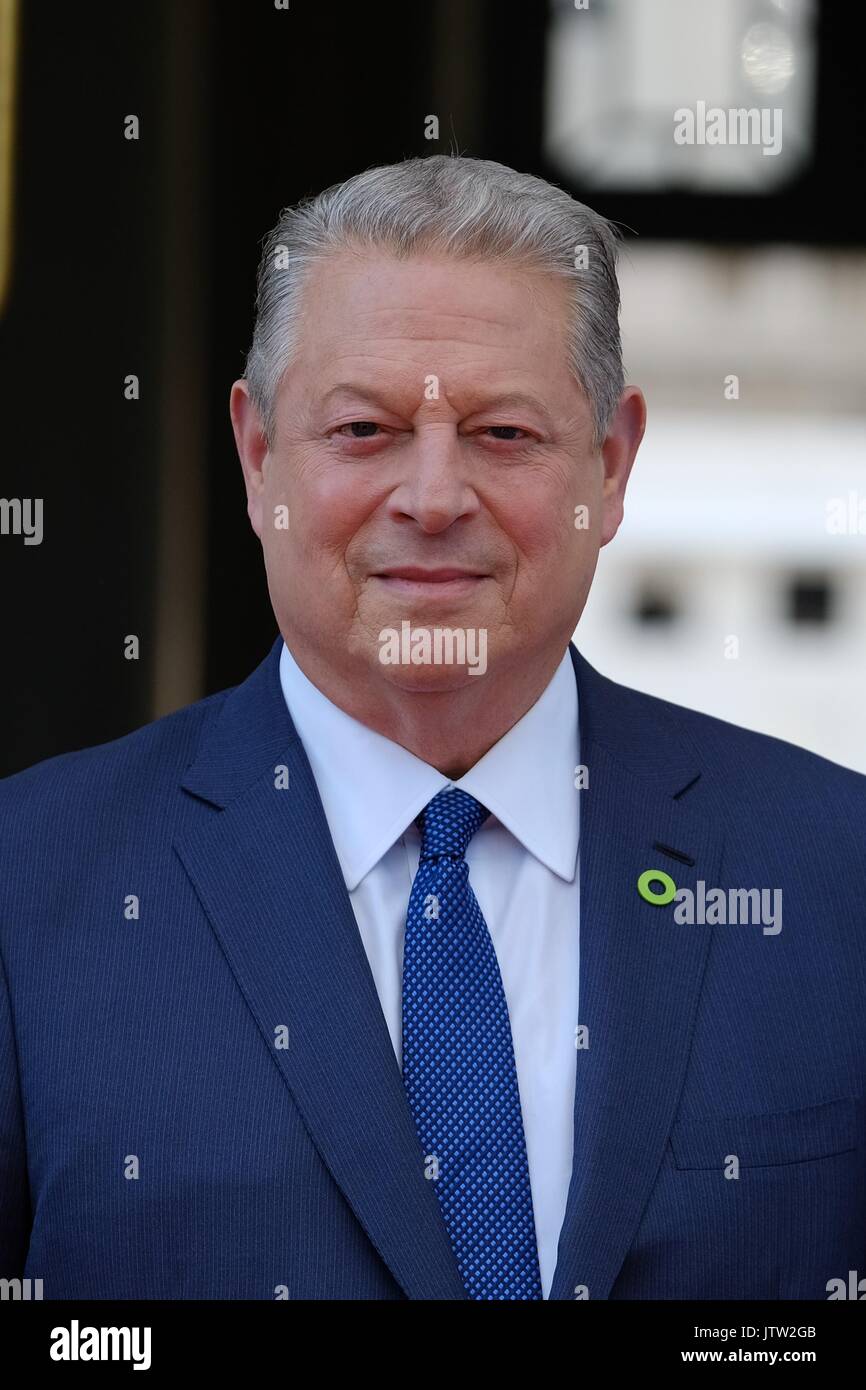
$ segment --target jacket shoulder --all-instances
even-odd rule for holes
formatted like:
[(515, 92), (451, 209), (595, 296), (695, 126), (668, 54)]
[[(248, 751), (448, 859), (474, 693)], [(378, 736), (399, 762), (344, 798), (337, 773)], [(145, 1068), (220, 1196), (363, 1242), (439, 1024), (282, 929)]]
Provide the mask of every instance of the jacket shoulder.
[(834, 796), (847, 803), (848, 799), (866, 812), (866, 775), (782, 738), (746, 728), (728, 721), (602, 678), (622, 717), (650, 728), (663, 729), (666, 738), (691, 747), (696, 765), (724, 780), (729, 787), (763, 789), (764, 794), (785, 790), (792, 793)]

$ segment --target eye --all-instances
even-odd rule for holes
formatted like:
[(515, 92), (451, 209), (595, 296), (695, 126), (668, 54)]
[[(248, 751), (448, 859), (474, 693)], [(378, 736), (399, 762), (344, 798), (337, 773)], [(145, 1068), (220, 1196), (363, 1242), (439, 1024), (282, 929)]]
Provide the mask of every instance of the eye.
[(342, 437), (360, 439), (373, 437), (373, 432), (381, 428), (377, 423), (367, 420), (355, 420), (347, 423), (338, 427), (335, 433), (340, 434), (347, 430), (353, 433)]
[(516, 436), (520, 436), (525, 439), (530, 437), (528, 432), (519, 427), (511, 425), (493, 425), (485, 428), (484, 433), (490, 433), (503, 442), (516, 442)]

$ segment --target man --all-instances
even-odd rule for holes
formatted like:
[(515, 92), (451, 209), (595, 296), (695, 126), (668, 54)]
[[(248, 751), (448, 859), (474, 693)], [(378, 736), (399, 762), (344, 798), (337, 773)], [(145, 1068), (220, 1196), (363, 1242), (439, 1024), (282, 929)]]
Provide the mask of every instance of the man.
[(544, 182), (488, 161), (439, 156), (368, 171), (283, 215), (265, 246), (248, 374), (231, 389), (231, 417), (280, 637), (248, 680), (111, 744), (49, 760), (1, 787), (3, 1004), (0, 1275), (42, 1279), (45, 1298), (395, 1299), (813, 1299), (866, 1265), (863, 1105), (866, 938), (863, 928), (865, 779), (797, 748), (624, 688), (602, 677), (571, 645), (602, 547), (615, 536), (646, 413), (640, 391), (622, 384), (614, 235), (606, 221)]

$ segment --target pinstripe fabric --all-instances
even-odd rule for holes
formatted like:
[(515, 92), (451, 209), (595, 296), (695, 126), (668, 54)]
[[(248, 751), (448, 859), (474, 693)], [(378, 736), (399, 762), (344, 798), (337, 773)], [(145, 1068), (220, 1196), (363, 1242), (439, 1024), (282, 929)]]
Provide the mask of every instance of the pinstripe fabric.
[[(279, 640), (249, 681), (109, 744), (56, 758), (0, 783), (0, 1277), (43, 1278), (45, 1298), (459, 1299), (465, 1296), (436, 1199), (417, 1162), (417, 1140), (390, 1041), (312, 779), (278, 688)], [(801, 750), (615, 686), (573, 652), (583, 714), (582, 897), (581, 1016), (590, 1044), (576, 1053), (575, 1161), (552, 1298), (825, 1298), (827, 1280), (866, 1270), (866, 1169), (864, 1165), (866, 780)], [(784, 927), (774, 938), (754, 926), (679, 926), (636, 894), (637, 875), (650, 866), (669, 870), (679, 885), (774, 886), (784, 891)], [(693, 864), (664, 858), (657, 843), (683, 852)], [(739, 1157), (739, 1177), (723, 1176), (729, 1154)]]

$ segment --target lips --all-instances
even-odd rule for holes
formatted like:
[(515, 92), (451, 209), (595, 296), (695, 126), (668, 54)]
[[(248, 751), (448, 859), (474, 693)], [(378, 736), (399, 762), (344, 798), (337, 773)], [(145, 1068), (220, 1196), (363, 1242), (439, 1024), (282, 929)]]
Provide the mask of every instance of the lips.
[(385, 579), (393, 579), (432, 584), (463, 580), (481, 579), (487, 576), (479, 573), (452, 567), (446, 567), (434, 569), (425, 569), (418, 567), (399, 567), (378, 573), (375, 577)]
[(381, 586), (380, 592), (400, 602), (414, 605), (432, 605), (438, 610), (444, 604), (473, 602), (481, 584), (490, 576), (452, 566), (425, 569), (417, 566), (401, 566), (373, 575), (375, 582)]

